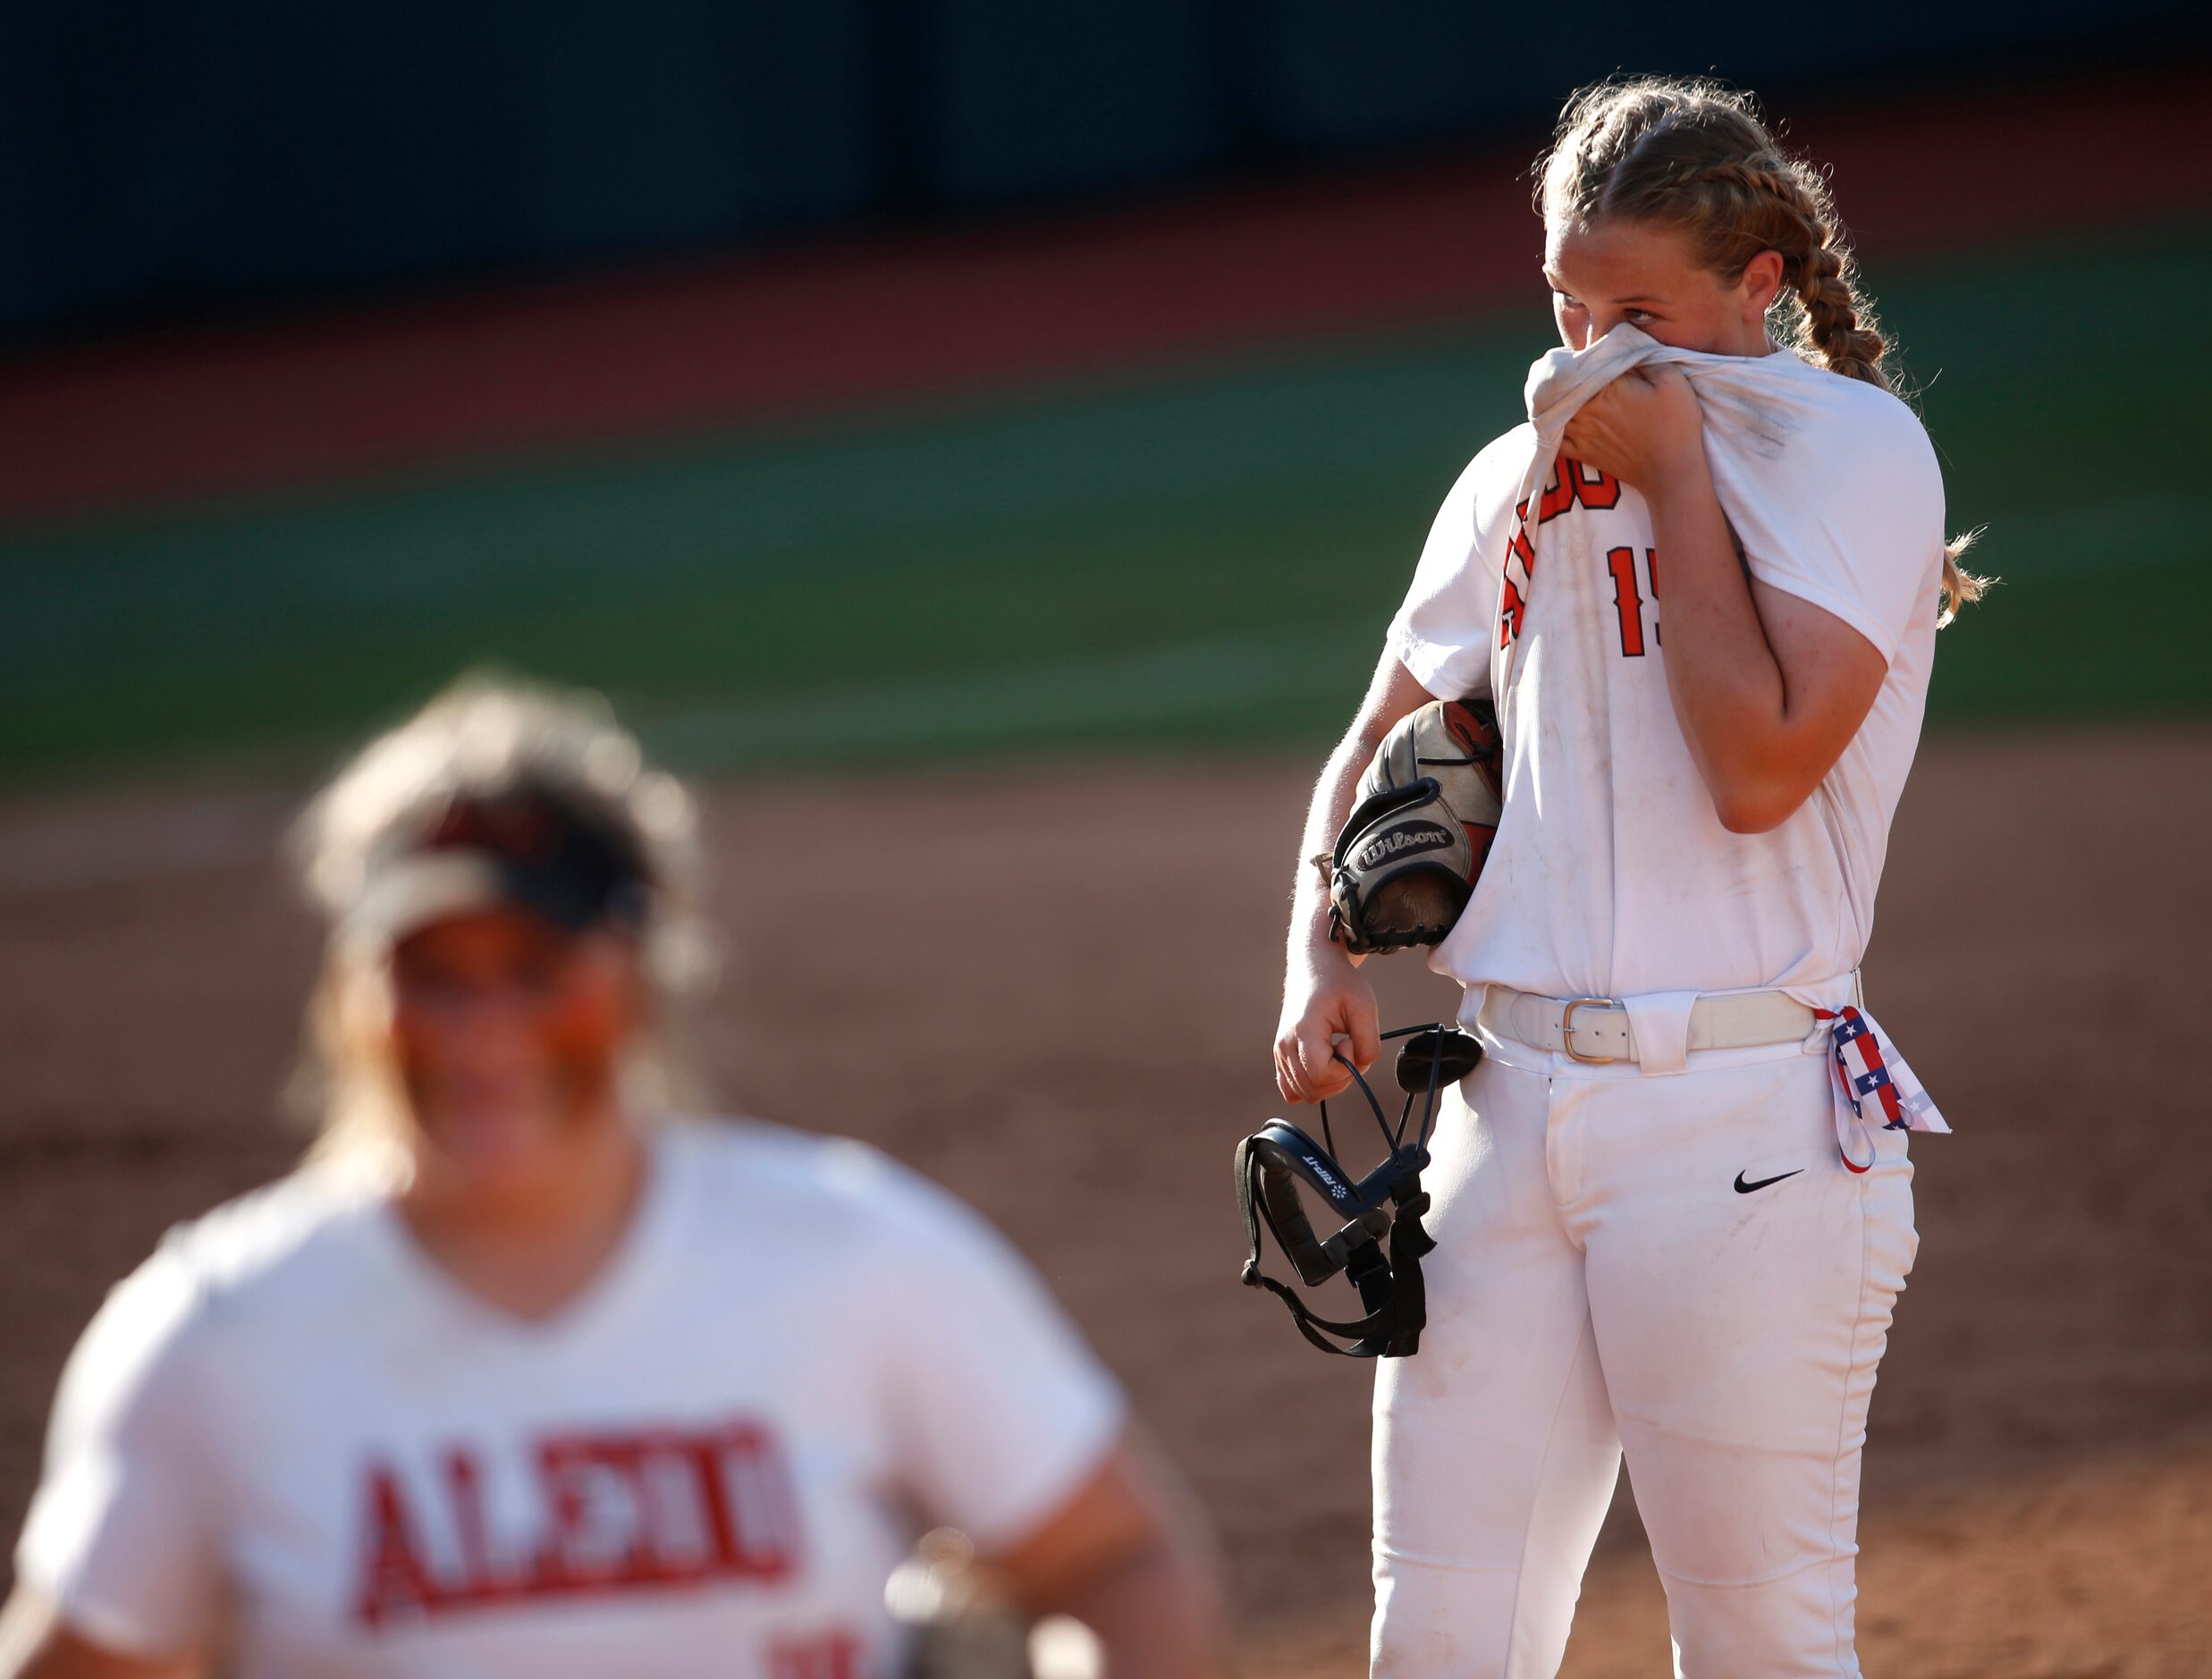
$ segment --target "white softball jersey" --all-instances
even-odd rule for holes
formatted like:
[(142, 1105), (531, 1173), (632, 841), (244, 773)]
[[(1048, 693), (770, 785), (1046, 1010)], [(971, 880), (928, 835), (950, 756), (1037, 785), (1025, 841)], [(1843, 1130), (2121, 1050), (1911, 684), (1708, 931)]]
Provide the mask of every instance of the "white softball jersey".
[[(1630, 999), (1774, 987), (1826, 1008), (1845, 1001), (1870, 934), (1889, 823), (1916, 749), (1932, 661), (1944, 536), (1943, 486), (1932, 448), (1916, 416), (1894, 395), (1779, 351), (1759, 359), (1701, 355), (1667, 348), (1624, 326), (1580, 354), (1555, 350), (1531, 372), (1529, 423), (1492, 442), (1464, 471), (1439, 510), (1389, 642), (1411, 674), (1437, 696), (1497, 694), (1504, 728), (1504, 815), (1471, 904), (1431, 964), (1473, 988), (1493, 983), (1549, 996)], [(1629, 367), (1659, 359), (1681, 368), (1699, 392), (1714, 483), (1753, 578), (1836, 615), (1880, 652), (1888, 671), (1870, 717), (1812, 797), (1773, 832), (1735, 835), (1722, 826), (1674, 715), (1664, 671), (1666, 564), (1638, 490), (1557, 454), (1558, 431), (1583, 399)], [(1667, 1035), (1639, 1017), (1640, 1042)]]
[(681, 1120), (653, 1131), (646, 1188), (622, 1247), (585, 1293), (548, 1320), (515, 1320), (468, 1295), (414, 1244), (392, 1202), (307, 1170), (179, 1228), (108, 1298), (71, 1360), (56, 1405), (45, 1472), (16, 1557), (20, 1578), (55, 1598), (67, 1624), (117, 1651), (151, 1656), (217, 1644), (242, 1679), (370, 1675), (739, 1675), (746, 1679), (891, 1679), (900, 1650), (882, 1602), (885, 1578), (922, 1526), (954, 1524), (987, 1548), (1019, 1540), (1059, 1509), (1102, 1461), (1123, 1424), (1119, 1392), (1018, 1256), (966, 1207), (868, 1149), (747, 1123)]
[[(1861, 1117), (1852, 1055), (1871, 1054), (1873, 1022), (1845, 1009), (1869, 935), (1889, 823), (1916, 748), (1933, 654), (1945, 515), (1938, 465), (1918, 419), (1895, 397), (1782, 353), (1755, 359), (1693, 355), (1621, 327), (1584, 352), (1553, 351), (1531, 370), (1527, 424), (1484, 449), (1447, 497), (1389, 637), (1397, 657), (1432, 695), (1497, 696), (1504, 742), (1504, 814), (1470, 906), (1431, 962), (1469, 987), (1461, 1018), (1476, 1026), (1486, 986), (1619, 1001), (1632, 1017), (1637, 1059), (1599, 1066), (1487, 1034), (1488, 1056), (1439, 1117), (1431, 1169), (1430, 1322), (1422, 1354), (1377, 1373), (1374, 1676), (1425, 1679), (1439, 1672), (1533, 1679), (1558, 1671), (1583, 1574), (1625, 1456), (1667, 1599), (1676, 1675), (1853, 1675), (1859, 1467), (1868, 1410), (1895, 1304), (1916, 1254), (1906, 1130), (1945, 1128), (1900, 1057), (1887, 1058), (1902, 1118), (1878, 1126)], [(1630, 367), (1663, 359), (1693, 381), (1715, 485), (1752, 577), (1841, 618), (1881, 654), (1887, 671), (1869, 719), (1810, 799), (1771, 833), (1735, 835), (1722, 826), (1675, 716), (1663, 669), (1667, 565), (1637, 491), (1558, 454), (1561, 430), (1583, 401)], [(1803, 1042), (1688, 1051), (1688, 1018), (1698, 994), (1771, 987), (1837, 1017)]]

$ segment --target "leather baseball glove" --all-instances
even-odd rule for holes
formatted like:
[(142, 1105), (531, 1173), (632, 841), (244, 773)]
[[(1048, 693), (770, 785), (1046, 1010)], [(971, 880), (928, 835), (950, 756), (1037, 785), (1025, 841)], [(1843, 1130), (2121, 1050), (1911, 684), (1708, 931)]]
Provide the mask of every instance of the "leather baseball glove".
[(939, 1530), (924, 1537), (912, 1555), (895, 1570), (886, 1586), (886, 1603), (894, 1619), (908, 1630), (910, 1645), (903, 1679), (1103, 1679), (1103, 1653), (1095, 1636), (1083, 1624), (1061, 1615), (1034, 1622), (1017, 1607), (1002, 1582), (977, 1559), (967, 1537), (950, 1530)]
[(1440, 943), (1465, 907), (1501, 818), (1502, 746), (1494, 710), (1486, 698), (1431, 702), (1406, 716), (1387, 734), (1359, 782), (1356, 803), (1328, 857), (1316, 857), (1329, 875), (1330, 936), (1354, 954), (1367, 954)]

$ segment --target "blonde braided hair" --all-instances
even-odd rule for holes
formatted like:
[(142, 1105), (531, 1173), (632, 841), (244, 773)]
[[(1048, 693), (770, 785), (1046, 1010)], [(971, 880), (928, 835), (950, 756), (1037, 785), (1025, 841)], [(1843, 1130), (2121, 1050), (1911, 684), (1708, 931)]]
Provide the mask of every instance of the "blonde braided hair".
[[(1775, 335), (1811, 362), (1886, 390), (1895, 388), (1883, 365), (1889, 346), (1859, 284), (1855, 260), (1823, 177), (1808, 164), (1786, 156), (1760, 119), (1749, 97), (1710, 80), (1641, 78), (1596, 84), (1575, 94), (1563, 112), (1553, 145), (1539, 166), (1538, 207), (1549, 224), (1574, 225), (1617, 217), (1659, 222), (1686, 233), (1700, 263), (1732, 282), (1759, 253), (1773, 249), (1782, 259), (1784, 285), (1775, 305), (1785, 315)], [(1946, 544), (1939, 599), (1939, 622), (1948, 622), (1961, 603), (1980, 598), (1988, 583), (1959, 565), (1971, 536)]]

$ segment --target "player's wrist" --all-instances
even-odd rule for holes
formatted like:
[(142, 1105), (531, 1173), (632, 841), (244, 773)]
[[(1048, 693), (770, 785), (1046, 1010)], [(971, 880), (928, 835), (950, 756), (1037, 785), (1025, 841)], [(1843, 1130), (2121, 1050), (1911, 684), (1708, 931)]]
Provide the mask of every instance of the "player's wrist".
[(1655, 513), (1667, 505), (1715, 494), (1701, 437), (1695, 436), (1674, 445), (1654, 457), (1649, 485), (1642, 487)]
[(1290, 979), (1293, 986), (1310, 991), (1356, 971), (1353, 958), (1332, 936), (1326, 907), (1304, 924), (1302, 936), (1291, 953)]
[(1302, 959), (1311, 963), (1341, 949), (1332, 943), (1329, 886), (1331, 859), (1325, 851), (1309, 859), (1302, 868), (1293, 897), (1291, 921), (1291, 959), (1295, 967)]

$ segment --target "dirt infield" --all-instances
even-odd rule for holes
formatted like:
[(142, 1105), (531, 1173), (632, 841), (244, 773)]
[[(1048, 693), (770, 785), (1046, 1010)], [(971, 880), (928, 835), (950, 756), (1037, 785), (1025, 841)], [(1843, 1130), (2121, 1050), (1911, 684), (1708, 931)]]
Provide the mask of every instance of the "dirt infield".
[[(733, 787), (713, 795), (712, 832), (729, 882), (738, 858), (774, 858), (781, 890), (722, 896), (734, 957), (707, 1037), (732, 1107), (872, 1138), (973, 1199), (1029, 1251), (1120, 1372), (1214, 1513), (1232, 1565), (1254, 1673), (1290, 1679), (1358, 1672), (1365, 1594), (1364, 1372), (1306, 1351), (1271, 1304), (1238, 1289), (1229, 1145), (1273, 1106), (1264, 1061), (1277, 983), (1280, 872), (1215, 878), (1221, 858), (1288, 856), (1304, 766), (1225, 772), (1206, 765), (875, 780), (823, 824), (806, 787)], [(1867, 1480), (1862, 1641), (1868, 1670), (1919, 1675), (2200, 1675), (2212, 1670), (2212, 1615), (2201, 1578), (2212, 1545), (2212, 1144), (2197, 1064), (2199, 945), (2212, 917), (2212, 733), (1947, 738), (1929, 747), (1899, 821), (1869, 990), (1960, 1132), (1917, 1143), (1922, 1250), (1876, 1398)], [(0, 1527), (19, 1523), (56, 1368), (106, 1285), (143, 1254), (164, 1225), (282, 1169), (294, 1146), (270, 1117), (313, 953), (312, 932), (272, 880), (281, 799), (131, 793), (0, 807), (0, 1008), (9, 1050), (0, 1090)], [(1586, 1590), (1568, 1672), (1583, 1679), (1665, 1671), (1664, 1618), (1624, 1498)], [(1404, 962), (1385, 978), (1393, 1017), (1443, 1007), (1438, 983)]]

